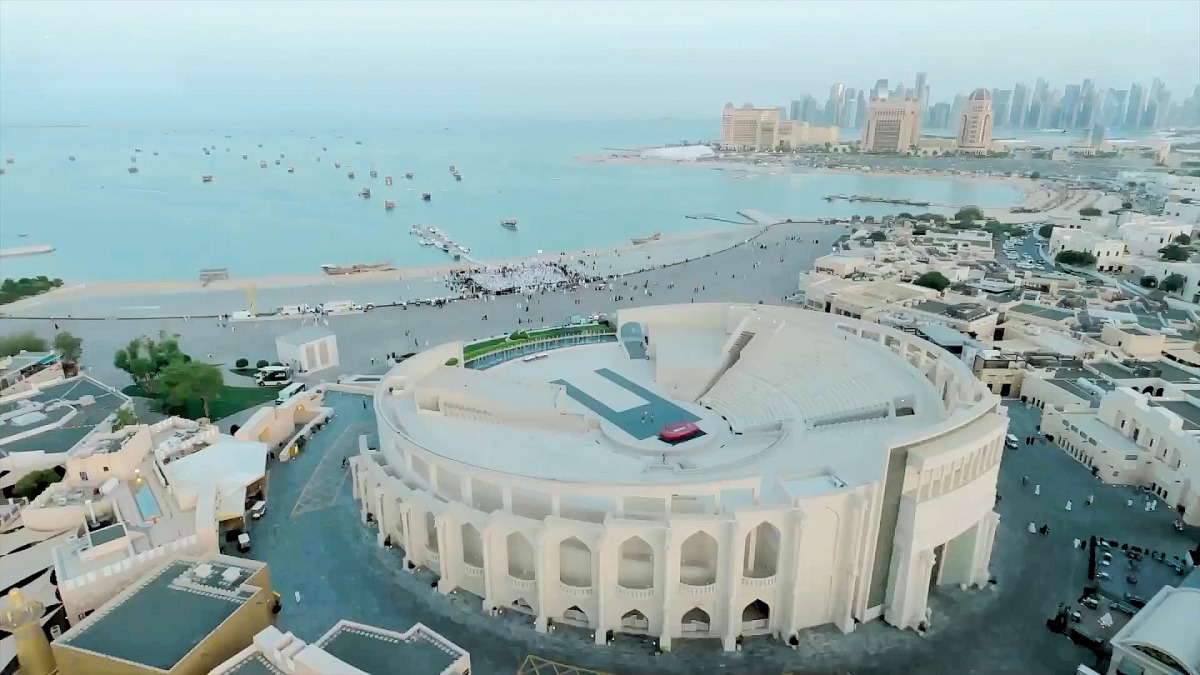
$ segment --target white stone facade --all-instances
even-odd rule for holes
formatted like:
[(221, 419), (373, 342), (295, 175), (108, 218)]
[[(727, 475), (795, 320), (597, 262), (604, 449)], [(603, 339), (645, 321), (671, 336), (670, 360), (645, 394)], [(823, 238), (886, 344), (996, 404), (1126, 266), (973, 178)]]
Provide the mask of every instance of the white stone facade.
[[(878, 616), (901, 628), (916, 628), (925, 620), (930, 584), (985, 585), (998, 516), (992, 511), (1007, 419), (999, 400), (954, 356), (910, 334), (869, 323), (793, 308), (748, 305), (696, 304), (622, 310), (617, 317), (618, 334), (644, 336), (649, 361), (635, 362), (672, 403), (700, 412), (705, 437), (674, 446), (626, 438), (621, 430), (540, 386), (520, 358), (495, 369), (525, 374), (526, 397), (499, 396), (500, 375), (443, 366), (450, 357), (463, 358), (462, 342), (437, 346), (396, 366), (380, 383), (374, 398), (381, 447), (352, 458), (354, 492), (366, 520), (377, 524), (377, 542), (400, 546), (408, 564), (437, 571), (444, 594), (458, 587), (482, 597), (485, 609), (502, 607), (532, 614), (540, 631), (558, 622), (590, 627), (602, 645), (607, 631), (650, 634), (667, 650), (675, 638), (719, 637), (730, 650), (741, 635), (775, 634), (785, 638), (805, 628), (832, 623), (845, 633)], [(621, 348), (613, 344), (563, 347), (537, 363), (544, 368)], [(592, 374), (565, 370), (560, 377), (580, 383)], [(711, 338), (711, 352), (695, 346)], [(808, 342), (789, 350), (801, 334)]]

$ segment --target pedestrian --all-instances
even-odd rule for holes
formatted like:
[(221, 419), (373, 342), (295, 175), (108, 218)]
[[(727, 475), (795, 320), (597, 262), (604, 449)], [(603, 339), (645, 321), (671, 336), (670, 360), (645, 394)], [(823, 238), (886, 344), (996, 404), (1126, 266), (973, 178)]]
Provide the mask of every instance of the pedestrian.
[(1065, 509), (1067, 511), (1071, 511), (1072, 509), (1072, 502), (1073, 501), (1069, 500), (1066, 502)]
[(1040, 496), (1040, 484), (1036, 484), (1034, 492), (1035, 496)]
[(1028, 532), (1032, 534), (1037, 532), (1036, 524), (1032, 521), (1030, 521), (1028, 525)]
[(1080, 548), (1081, 541), (1078, 537), (1073, 540), (1073, 548), (1078, 549)]
[(1085, 501), (1085, 505), (1088, 506), (1092, 505), (1093, 499), (1094, 501), (1094, 495), (1091, 494), (1090, 493)]
[(295, 600), (298, 605), (301, 601), (301, 594), (298, 590), (296, 591), (295, 592)]
[(362, 401), (362, 405), (363, 409), (367, 409), (367, 402), (365, 399)]
[(1127, 502), (1127, 508), (1131, 508), (1133, 504), (1133, 499), (1128, 499)]

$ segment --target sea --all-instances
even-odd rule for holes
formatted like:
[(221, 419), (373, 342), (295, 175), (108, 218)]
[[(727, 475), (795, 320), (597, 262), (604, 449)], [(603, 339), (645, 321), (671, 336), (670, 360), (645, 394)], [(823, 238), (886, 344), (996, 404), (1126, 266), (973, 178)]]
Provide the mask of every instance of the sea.
[[(752, 173), (701, 166), (590, 162), (579, 157), (719, 136), (714, 120), (478, 120), (377, 122), (254, 124), (109, 124), (94, 126), (0, 127), (0, 156), (14, 158), (0, 178), (0, 247), (54, 246), (52, 254), (0, 259), (0, 277), (48, 275), (73, 282), (195, 279), (201, 268), (226, 268), (235, 277), (320, 273), (320, 265), (387, 262), (401, 268), (451, 263), (442, 250), (424, 246), (408, 231), (413, 224), (435, 225), (481, 260), (612, 246), (658, 232), (665, 236), (723, 226), (685, 216), (705, 213), (736, 221), (738, 210), (753, 209), (782, 217), (880, 216), (903, 211), (936, 210), (822, 200), (830, 194), (869, 194), (940, 203), (1006, 207), (1021, 198), (1016, 188), (1000, 183), (967, 179), (824, 173)], [(515, 231), (500, 226), (505, 218), (519, 221)], [(358, 196), (363, 186), (372, 189), (370, 199)], [(457, 182), (450, 171), (452, 164), (463, 178)], [(395, 210), (385, 210), (384, 200), (395, 201)]]

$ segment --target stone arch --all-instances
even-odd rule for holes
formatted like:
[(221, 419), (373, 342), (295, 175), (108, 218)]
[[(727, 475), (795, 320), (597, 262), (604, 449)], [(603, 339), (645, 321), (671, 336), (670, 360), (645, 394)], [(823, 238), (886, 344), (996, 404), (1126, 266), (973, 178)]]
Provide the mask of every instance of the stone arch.
[[(756, 599), (744, 607), (742, 613), (742, 624), (754, 622), (769, 621), (770, 615), (770, 605), (760, 599)], [(766, 628), (765, 624), (761, 627)]]
[(685, 634), (694, 634), (704, 635), (709, 632), (711, 621), (709, 614), (699, 607), (694, 607), (683, 614), (681, 618), (681, 632)]
[(648, 618), (640, 611), (636, 609), (631, 610), (622, 615), (620, 621), (621, 629), (630, 632), (643, 632), (649, 630), (649, 625)]
[(461, 528), (463, 562), (468, 565), (481, 568), (484, 566), (483, 542), (482, 537), (478, 529), (472, 523), (464, 523)]
[(560, 542), (559, 549), (559, 570), (560, 582), (569, 586), (578, 587), (592, 587), (592, 571), (591, 550), (586, 544), (576, 537), (571, 537)]
[(575, 625), (588, 626), (590, 622), (586, 613), (578, 605), (574, 605), (563, 611), (562, 619), (567, 623)]
[(507, 536), (506, 541), (508, 564), (508, 573), (511, 577), (522, 580), (535, 580), (536, 562), (534, 548), (526, 536), (520, 532), (512, 532)]
[(1143, 394), (1152, 395), (1154, 394), (1154, 387), (1151, 385), (1147, 385), (1142, 391)]
[(746, 535), (744, 550), (744, 576), (752, 578), (765, 578), (775, 576), (778, 571), (778, 562), (780, 550), (780, 530), (768, 521), (763, 521)]
[(439, 549), (438, 544), (438, 536), (435, 517), (432, 512), (426, 511), (425, 516), (426, 542), (426, 549), (437, 554)]
[(619, 547), (618, 568), (618, 585), (626, 588), (637, 589), (653, 588), (654, 582), (654, 552), (652, 547), (639, 536), (634, 536), (625, 540)]
[(717, 542), (710, 534), (702, 530), (694, 533), (683, 542), (680, 552), (680, 581), (685, 584), (697, 586), (706, 586), (716, 583), (719, 548)]
[(1162, 397), (1164, 394), (1164, 389), (1161, 387), (1155, 389), (1154, 394), (1157, 397)]

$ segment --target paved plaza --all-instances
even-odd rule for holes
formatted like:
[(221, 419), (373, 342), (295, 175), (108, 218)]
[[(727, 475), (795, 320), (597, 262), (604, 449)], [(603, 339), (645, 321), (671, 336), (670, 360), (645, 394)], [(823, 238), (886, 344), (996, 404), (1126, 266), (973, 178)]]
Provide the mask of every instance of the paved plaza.
[[(565, 629), (554, 635), (536, 634), (528, 617), (517, 615), (494, 618), (483, 615), (478, 598), (461, 592), (442, 597), (432, 587), (434, 576), (402, 571), (400, 550), (378, 548), (373, 527), (362, 524), (341, 459), (358, 451), (358, 435), (375, 433), (371, 407), (363, 408), (363, 396), (333, 393), (326, 398), (337, 414), (328, 426), (315, 435), (298, 459), (271, 467), (268, 514), (252, 526), (253, 556), (269, 562), (273, 583), (285, 601), (278, 625), (312, 641), (341, 617), (399, 631), (421, 621), (471, 651), (476, 673), (687, 673), (937, 673), (1068, 673), (1079, 663), (1094, 664), (1090, 653), (1044, 628), (1060, 602), (1072, 602), (1086, 582), (1087, 553), (1072, 548), (1073, 538), (1096, 534), (1170, 552), (1182, 552), (1197, 533), (1175, 533), (1167, 509), (1149, 513), (1124, 506), (1133, 489), (1105, 487), (1094, 480), (1087, 469), (1056, 448), (1044, 443), (1006, 451), (1000, 476), (1001, 516), (992, 568), (997, 584), (981, 592), (939, 587), (931, 596), (934, 611), (931, 629), (924, 637), (875, 621), (846, 636), (829, 627), (803, 633), (800, 648), (794, 652), (769, 637), (751, 638), (741, 653), (722, 653), (718, 640), (677, 640), (675, 652), (655, 657), (650, 640), (620, 635), (615, 646), (595, 646), (588, 631)], [(1014, 433), (1021, 437), (1033, 433), (1037, 411), (1017, 403), (1010, 406)], [(1030, 535), (1025, 529), (1029, 520), (1050, 525), (1050, 535)], [(1081, 506), (1088, 495), (1095, 495), (1093, 506), (1064, 509), (1067, 498)], [(1040, 483), (1040, 497), (1031, 491)]]

